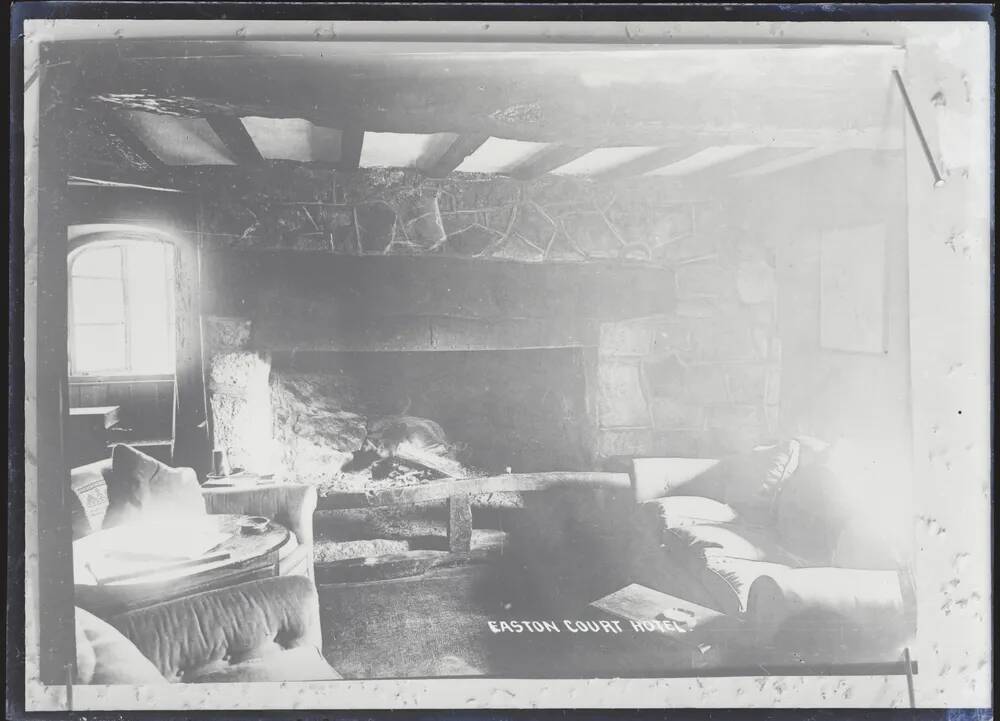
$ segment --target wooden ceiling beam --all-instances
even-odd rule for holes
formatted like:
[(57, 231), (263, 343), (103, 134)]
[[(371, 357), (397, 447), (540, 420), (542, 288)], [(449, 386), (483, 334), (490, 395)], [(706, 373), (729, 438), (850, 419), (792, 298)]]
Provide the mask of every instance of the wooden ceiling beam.
[(649, 153), (625, 162), (595, 175), (595, 179), (604, 181), (615, 180), (640, 175), (667, 166), (691, 156), (700, 151), (705, 146), (688, 146), (684, 147), (668, 147), (660, 148)]
[(71, 187), (108, 188), (120, 188), (146, 190), (173, 193), (183, 193), (187, 191), (178, 188), (158, 186), (148, 184), (140, 182), (132, 182), (116, 179), (106, 179), (80, 176), (76, 175), (69, 175), (67, 179), (67, 185)]
[[(818, 145), (851, 128), (877, 147), (901, 142), (901, 133), (888, 122), (890, 70), (899, 59), (888, 55), (843, 52), (835, 64), (807, 49), (668, 52), (661, 57), (591, 57), (569, 64), (556, 53), (529, 61), (522, 56), (498, 53), (504, 70), (497, 73), (495, 63), (442, 52), (423, 58), (393, 54), (390, 46), (364, 59), (281, 43), (261, 44), (259, 53), (184, 52), (184, 44), (135, 45), (130, 52), (122, 52), (119, 42), (89, 47), (77, 55), (88, 70), (79, 92), (135, 109), (197, 115), (216, 113), (304, 118), (323, 126), (344, 127), (351, 123), (373, 132), (483, 134), (518, 140), (601, 147), (613, 145), (662, 146), (687, 144), (692, 136), (701, 136), (710, 144), (766, 145), (773, 140), (789, 144)], [(768, 93), (753, 92), (754, 80), (768, 84)], [(604, 80), (596, 83), (587, 78), (597, 71)], [(153, 54), (152, 47), (162, 47), (162, 54)], [(851, 96), (852, 103), (833, 102)]]
[(209, 115), (206, 119), (229, 153), (238, 164), (247, 165), (253, 165), (262, 163), (264, 159), (249, 133), (239, 117), (227, 115)]
[(593, 118), (580, 119), (576, 111), (558, 106), (537, 121), (520, 119), (521, 106), (515, 105), (509, 119), (505, 108), (481, 102), (472, 103), (457, 116), (452, 102), (446, 109), (435, 101), (419, 106), (407, 101), (407, 96), (390, 96), (385, 101), (393, 110), (377, 107), (360, 97), (357, 103), (350, 102), (354, 90), (345, 90), (344, 99), (336, 104), (304, 103), (301, 96), (273, 92), (271, 102), (223, 96), (216, 87), (206, 88), (196, 86), (183, 96), (163, 93), (114, 91), (96, 96), (97, 101), (115, 108), (189, 117), (205, 117), (216, 114), (278, 118), (301, 117), (317, 125), (332, 127), (362, 127), (373, 132), (434, 134), (445, 130), (470, 136), (483, 135), (532, 142), (554, 143), (582, 147), (607, 147), (615, 145), (672, 146), (765, 145), (775, 142), (798, 146), (818, 146), (839, 143), (876, 149), (897, 149), (902, 147), (902, 130), (898, 125), (858, 127), (848, 130), (836, 126), (837, 119), (822, 127), (736, 121), (709, 126), (692, 121), (682, 123), (648, 118), (653, 110), (640, 108), (624, 118), (610, 118), (597, 106)]
[(593, 147), (582, 147), (556, 144), (546, 148), (522, 162), (502, 173), (516, 179), (525, 181), (535, 179), (584, 155), (591, 151)]
[(445, 151), (432, 162), (417, 168), (428, 176), (434, 178), (444, 178), (452, 172), (470, 155), (488, 140), (489, 135), (459, 135)]
[(357, 126), (350, 126), (342, 129), (340, 145), (340, 159), (336, 164), (337, 169), (343, 171), (353, 171), (359, 168), (360, 160), (363, 147), (365, 131)]

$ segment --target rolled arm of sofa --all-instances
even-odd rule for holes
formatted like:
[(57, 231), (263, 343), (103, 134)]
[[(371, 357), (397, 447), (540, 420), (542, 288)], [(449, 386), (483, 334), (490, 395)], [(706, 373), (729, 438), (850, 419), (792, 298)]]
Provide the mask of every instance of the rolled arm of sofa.
[(300, 546), (311, 546), (313, 542), (313, 515), (317, 505), (317, 493), (314, 486), (303, 484), (271, 484), (246, 488), (222, 488), (204, 489), (203, 494), (207, 512), (211, 514), (236, 514), (257, 515), (271, 518), (289, 529), (295, 536)]
[(856, 637), (868, 644), (884, 645), (901, 643), (911, 636), (915, 628), (914, 612), (907, 592), (905, 575), (895, 570), (867, 570), (832, 567), (792, 568), (782, 572), (758, 577), (749, 588), (746, 611), (748, 624), (755, 642), (762, 645), (787, 645), (808, 637), (815, 637), (822, 631), (836, 633), (839, 638)]
[(207, 670), (264, 656), (270, 651), (308, 646), (321, 649), (321, 638), (318, 597), (315, 585), (309, 579), (299, 576), (264, 578), (117, 615), (109, 622), (130, 640), (157, 668), (167, 680), (181, 681), (204, 674)]

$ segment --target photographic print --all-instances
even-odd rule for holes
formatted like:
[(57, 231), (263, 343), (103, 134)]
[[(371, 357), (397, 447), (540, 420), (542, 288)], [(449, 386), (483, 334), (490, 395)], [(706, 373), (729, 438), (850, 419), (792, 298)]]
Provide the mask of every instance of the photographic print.
[(985, 22), (390, 22), (335, 20), (32, 19), (23, 21), (25, 696), (28, 710), (817, 706), (987, 706), (990, 693), (989, 602), (990, 29)]

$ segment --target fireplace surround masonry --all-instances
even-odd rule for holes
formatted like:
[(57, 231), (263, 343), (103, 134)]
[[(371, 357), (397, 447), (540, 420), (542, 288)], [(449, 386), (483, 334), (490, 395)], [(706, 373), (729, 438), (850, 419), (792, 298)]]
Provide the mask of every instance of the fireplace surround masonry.
[(639, 187), (552, 177), (526, 184), (499, 177), (471, 176), (432, 181), (406, 171), (374, 169), (343, 173), (277, 166), (257, 171), (221, 169), (192, 171), (205, 188), (200, 216), (206, 364), (216, 446), (230, 449), (232, 463), (255, 471), (293, 474), (287, 439), (306, 435), (314, 467), (339, 468), (363, 438), (366, 413), (339, 402), (319, 409), (314, 422), (290, 429), (274, 379), (298, 357), (371, 352), (491, 353), (571, 351), (583, 385), (563, 402), (576, 447), (555, 463), (617, 468), (619, 458), (640, 455), (712, 455), (767, 441), (777, 430), (781, 350), (776, 328), (773, 253), (764, 243), (729, 225), (725, 207), (692, 199), (666, 202), (671, 193), (648, 182)]

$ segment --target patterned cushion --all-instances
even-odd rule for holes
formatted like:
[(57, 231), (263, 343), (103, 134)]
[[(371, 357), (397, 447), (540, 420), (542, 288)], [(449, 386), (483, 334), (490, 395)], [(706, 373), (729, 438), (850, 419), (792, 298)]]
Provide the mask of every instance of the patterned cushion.
[(71, 469), (71, 516), (74, 541), (101, 528), (108, 504), (107, 482), (102, 472), (110, 465), (105, 460)]

